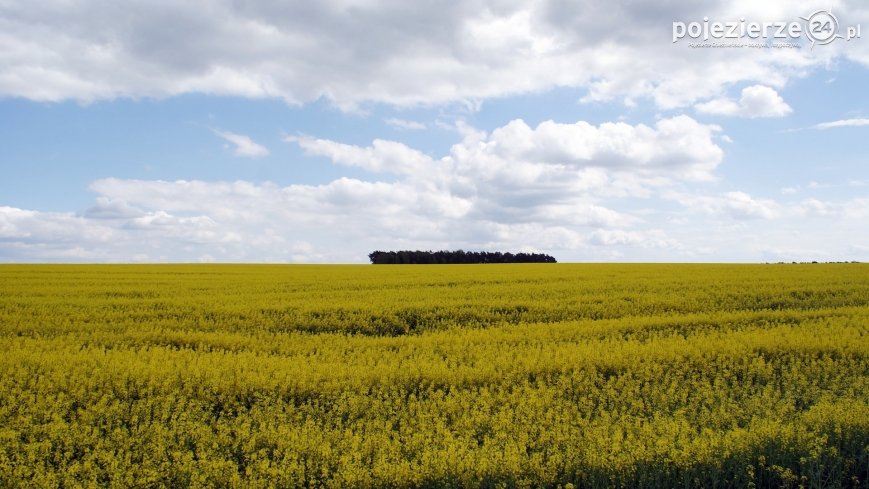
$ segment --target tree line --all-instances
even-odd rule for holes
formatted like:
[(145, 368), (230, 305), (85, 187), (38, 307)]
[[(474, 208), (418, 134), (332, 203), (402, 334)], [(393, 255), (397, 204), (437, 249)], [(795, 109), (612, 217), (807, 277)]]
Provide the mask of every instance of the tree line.
[(404, 250), (402, 251), (374, 251), (368, 255), (372, 264), (464, 264), (487, 263), (556, 263), (556, 259), (550, 255), (538, 253), (523, 253), (472, 251), (459, 250), (455, 251), (414, 251)]

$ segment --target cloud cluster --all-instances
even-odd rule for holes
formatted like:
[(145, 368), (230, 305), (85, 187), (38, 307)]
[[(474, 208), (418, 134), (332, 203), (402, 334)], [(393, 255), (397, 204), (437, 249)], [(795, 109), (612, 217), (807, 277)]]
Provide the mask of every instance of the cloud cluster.
[[(778, 92), (791, 80), (842, 58), (869, 65), (869, 44), (839, 42), (813, 49), (696, 49), (670, 39), (671, 22), (715, 19), (795, 20), (819, 7), (810, 1), (671, 1), (649, 7), (626, 1), (576, 0), (470, 0), (462, 3), (335, 0), (317, 2), (239, 1), (190, 2), (81, 0), (74, 2), (4, 2), (0, 8), (0, 96), (44, 101), (75, 100), (84, 102), (122, 97), (166, 97), (187, 93), (279, 98), (293, 105), (324, 99), (347, 111), (381, 103), (404, 107), (462, 102), (473, 108), (490, 98), (570, 87), (585, 90), (581, 103), (619, 102), (631, 107), (643, 101), (659, 109), (693, 108), (696, 113), (751, 118), (788, 116), (793, 110)], [(103, 179), (92, 182), (95, 205), (78, 213), (52, 213), (0, 206), (0, 256), (5, 260), (113, 260), (250, 261), (361, 261), (370, 249), (447, 247), (546, 250), (568, 259), (631, 258), (631, 250), (642, 249), (645, 257), (727, 252), (727, 260), (774, 252), (753, 248), (737, 236), (767, 236), (775, 249), (786, 250), (793, 236), (772, 232), (763, 223), (825, 219), (821, 234), (840, 236), (854, 254), (868, 248), (866, 236), (849, 230), (869, 214), (865, 199), (778, 201), (738, 191), (711, 190), (724, 154), (717, 141), (730, 141), (718, 126), (665, 112), (654, 124), (527, 122), (518, 118), (488, 133), (457, 123), (462, 139), (445, 154), (432, 155), (397, 141), (377, 139), (364, 146), (299, 133), (286, 139), (307, 154), (359, 170), (360, 178), (341, 178), (319, 185), (278, 186), (266, 183)], [(270, 150), (243, 134), (213, 129), (237, 157), (267, 156)], [(869, 8), (856, 0), (838, 1), (833, 10), (849, 24), (869, 23)], [(401, 131), (426, 129), (419, 122), (390, 117), (385, 123)], [(818, 123), (817, 129), (866, 125), (865, 118)]]
[[(635, 2), (471, 0), (464, 2), (326, 1), (314, 2), (248, 1), (178, 2), (135, 0), (123, 3), (85, 0), (73, 2), (6, 2), (0, 10), (0, 95), (47, 101), (71, 99), (86, 101), (119, 97), (166, 96), (195, 93), (281, 98), (294, 105), (324, 98), (345, 109), (369, 102), (408, 105), (480, 100), (559, 87), (586, 87), (586, 102), (647, 97), (666, 109), (722, 97), (730, 85), (762, 82), (776, 88), (839, 55), (869, 63), (869, 49), (842, 43), (815, 50), (702, 50), (670, 42), (671, 22), (739, 18), (795, 20), (818, 6), (813, 2), (697, 2), (677, 0), (646, 9)], [(850, 24), (869, 21), (869, 13), (858, 0), (847, 0), (836, 4), (834, 11)]]
[[(766, 251), (751, 247), (749, 238), (721, 248), (733, 235), (758, 236), (771, 231), (763, 222), (812, 219), (845, 229), (869, 217), (869, 201), (831, 202), (808, 198), (798, 202), (782, 203), (736, 191), (710, 195), (705, 191), (724, 155), (715, 141), (719, 129), (683, 115), (659, 120), (654, 126), (613, 123), (594, 125), (581, 121), (570, 124), (545, 121), (533, 127), (518, 118), (488, 133), (462, 125), (463, 139), (442, 156), (434, 157), (396, 141), (376, 140), (366, 147), (303, 135), (287, 139), (308, 154), (327, 158), (334, 164), (359, 168), (371, 177), (341, 178), (324, 184), (279, 186), (268, 183), (99, 179), (89, 186), (97, 196), (93, 206), (79, 213), (50, 213), (7, 207), (0, 208), (0, 256), (5, 261), (184, 261), (361, 262), (371, 249), (418, 248), (498, 249), (551, 252), (563, 260), (686, 259), (759, 259)], [(851, 231), (842, 243), (858, 250), (867, 237)], [(792, 236), (772, 240), (785, 244)]]
[[(86, 248), (106, 259), (125, 256), (121, 250), (138, 249), (134, 254), (157, 259), (173, 249), (181, 249), (179, 259), (195, 260), (206, 254), (219, 260), (320, 260), (358, 261), (370, 247), (436, 247), (443, 246), (521, 249), (566, 249), (610, 243), (635, 244), (642, 233), (625, 234), (631, 239), (590, 236), (594, 229), (621, 229), (641, 222), (639, 217), (607, 207), (606, 199), (646, 192), (675, 183), (710, 179), (723, 154), (713, 139), (718, 129), (683, 116), (659, 120), (654, 126), (607, 123), (595, 126), (583, 121), (571, 124), (547, 121), (533, 127), (518, 119), (487, 133), (463, 126), (465, 138), (438, 159), (396, 141), (375, 140), (367, 148), (304, 135), (287, 138), (308, 154), (326, 157), (335, 164), (361, 168), (371, 174), (371, 179), (340, 178), (326, 184), (279, 186), (246, 182), (160, 181), (101, 179), (90, 186), (97, 195), (96, 204), (79, 215), (42, 213), (4, 207), (0, 221), (0, 237), (6, 254), (25, 258), (24, 250), (46, 254), (31, 245), (59, 244), (86, 233)], [(334, 243), (355, 243), (353, 247), (336, 247)]]
[(376, 140), (367, 148), (306, 136), (288, 137), (310, 155), (327, 157), (334, 163), (362, 168), (375, 174), (389, 174), (402, 177), (398, 185), (412, 188), (416, 195), (433, 203), (438, 214), (448, 217), (512, 223), (517, 222), (566, 223), (589, 226), (615, 226), (628, 224), (633, 218), (598, 204), (600, 198), (615, 196), (639, 195), (672, 182), (709, 180), (724, 154), (713, 140), (718, 127), (701, 124), (686, 115), (658, 121), (654, 127), (621, 123), (606, 123), (596, 126), (583, 121), (571, 124), (545, 121), (532, 128), (519, 118), (489, 133), (468, 130), (463, 141), (453, 146), (447, 156), (434, 158), (398, 142)]
[(561, 185), (577, 176), (593, 175), (597, 172), (638, 175), (654, 179), (660, 177), (690, 180), (709, 180), (724, 154), (713, 138), (720, 128), (713, 125), (704, 125), (685, 115), (660, 120), (652, 127), (642, 124), (606, 123), (596, 126), (584, 121), (573, 123), (543, 122), (533, 128), (518, 118), (488, 133), (468, 130), (463, 141), (453, 146), (448, 156), (438, 160), (398, 142), (375, 140), (371, 146), (366, 148), (305, 136), (293, 136), (286, 139), (297, 143), (309, 154), (327, 157), (337, 164), (356, 166), (373, 172), (428, 176), (435, 172), (439, 178), (454, 178), (471, 177), (475, 180), (495, 180), (509, 186), (512, 180), (526, 188), (530, 185)]

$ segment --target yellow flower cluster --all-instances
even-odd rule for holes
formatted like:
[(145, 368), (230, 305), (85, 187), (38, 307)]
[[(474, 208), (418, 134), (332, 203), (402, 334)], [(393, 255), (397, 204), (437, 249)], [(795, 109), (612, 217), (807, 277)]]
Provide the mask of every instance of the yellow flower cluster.
[(173, 265), (159, 266), (0, 266), (0, 487), (866, 487), (869, 477), (869, 265), (556, 265), (362, 266)]

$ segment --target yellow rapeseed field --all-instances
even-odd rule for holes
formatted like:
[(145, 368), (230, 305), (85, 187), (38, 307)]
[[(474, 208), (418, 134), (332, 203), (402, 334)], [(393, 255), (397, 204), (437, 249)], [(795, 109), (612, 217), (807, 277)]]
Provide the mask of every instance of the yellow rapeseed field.
[(265, 265), (2, 265), (0, 274), (0, 487), (866, 487), (869, 482), (869, 264), (755, 265), (544, 265), (329, 266)]

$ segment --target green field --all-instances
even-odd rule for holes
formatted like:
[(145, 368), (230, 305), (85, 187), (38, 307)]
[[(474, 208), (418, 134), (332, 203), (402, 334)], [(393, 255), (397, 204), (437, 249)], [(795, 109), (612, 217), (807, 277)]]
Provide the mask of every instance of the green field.
[(0, 265), (0, 487), (570, 487), (866, 487), (869, 482), (869, 266), (856, 264), (756, 265), (552, 265), (324, 266), (231, 265)]

